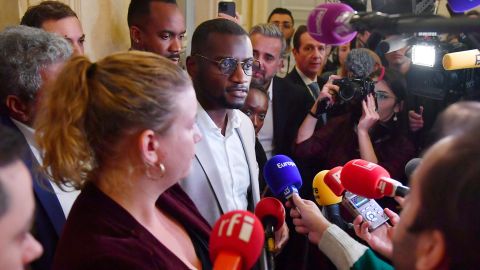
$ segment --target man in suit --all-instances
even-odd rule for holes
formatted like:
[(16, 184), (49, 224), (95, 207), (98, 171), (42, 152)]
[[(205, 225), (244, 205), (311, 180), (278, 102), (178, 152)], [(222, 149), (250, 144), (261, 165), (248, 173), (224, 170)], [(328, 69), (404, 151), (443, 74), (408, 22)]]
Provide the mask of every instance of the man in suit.
[(20, 24), (32, 27), (40, 28), (48, 32), (55, 33), (65, 38), (71, 45), (75, 55), (84, 55), (84, 49), (85, 36), (80, 22), (75, 12), (66, 4), (56, 1), (43, 1), (37, 5), (31, 6), (28, 8), (21, 20)]
[(275, 76), (282, 64), (282, 55), (286, 47), (285, 40), (281, 31), (275, 24), (260, 24), (253, 27), (250, 31), (249, 35), (252, 42), (254, 57), (260, 62), (260, 69), (254, 70), (252, 78), (252, 87), (263, 89), (269, 94), (269, 108), (265, 117), (264, 124), (258, 135), (259, 140), (263, 147), (268, 158), (278, 154), (290, 155), (294, 139), (299, 126), (306, 115), (307, 111), (308, 96), (298, 87), (290, 83), (285, 80)]
[[(203, 138), (196, 146), (196, 154), (191, 173), (181, 184), (184, 189), (196, 204), (200, 212), (211, 225), (224, 213), (234, 210), (246, 210), (253, 211), (260, 198), (260, 194), (258, 182), (258, 167), (255, 155), (255, 134), (253, 126), (249, 118), (239, 110), (244, 104), (249, 88), (253, 67), (259, 65), (253, 57), (251, 43), (247, 34), (237, 23), (224, 19), (213, 19), (199, 25), (193, 34), (191, 55), (187, 59), (187, 70), (192, 79), (199, 105), (196, 122)], [(285, 242), (288, 235), (286, 226), (277, 235), (277, 248)]]
[(28, 230), (30, 229), (35, 207), (34, 204), (33, 193), (31, 188), (32, 180), (26, 167), (20, 159), (21, 154), (24, 150), (22, 147), (23, 142), (21, 137), (13, 131), (5, 127), (0, 126), (0, 216), (0, 269), (20, 270), (42, 254), (42, 247), (33, 237)]
[(40, 152), (35, 142), (33, 125), (36, 113), (39, 109), (39, 97), (44, 94), (45, 88), (56, 76), (61, 69), (65, 60), (71, 56), (72, 49), (66, 40), (58, 36), (39, 29), (23, 26), (16, 26), (5, 30), (0, 33), (0, 47), (3, 51), (0, 55), (0, 97), (0, 124), (9, 127), (22, 137), (23, 146), (28, 150), (23, 160), (32, 175), (35, 194), (36, 209), (33, 227), (33, 233), (43, 246), (45, 251), (42, 257), (31, 265), (33, 269), (50, 269), (57, 242), (67, 215), (76, 197), (79, 192), (64, 192), (59, 188), (51, 183), (44, 175), (39, 172), (39, 167), (42, 163)]
[(298, 28), (293, 37), (293, 54), (295, 58), (296, 64), (295, 68), (286, 76), (287, 80), (301, 87), (310, 96), (311, 106), (318, 96), (325, 82), (317, 75), (322, 72), (324, 61), (326, 55), (327, 45), (312, 38), (310, 34), (309, 34), (305, 25), (298, 26)]

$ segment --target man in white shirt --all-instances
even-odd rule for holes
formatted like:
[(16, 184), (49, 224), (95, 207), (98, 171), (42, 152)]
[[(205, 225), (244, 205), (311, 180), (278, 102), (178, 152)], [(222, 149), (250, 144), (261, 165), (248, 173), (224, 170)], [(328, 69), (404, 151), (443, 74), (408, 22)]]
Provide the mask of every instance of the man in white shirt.
[[(243, 105), (247, 96), (253, 70), (258, 68), (258, 62), (253, 57), (251, 42), (246, 32), (237, 23), (224, 19), (213, 19), (199, 25), (192, 36), (192, 46), (191, 55), (187, 59), (187, 70), (191, 77), (199, 103), (196, 122), (203, 138), (196, 146), (196, 153), (190, 175), (180, 184), (192, 199), (203, 216), (211, 225), (224, 213), (234, 210), (246, 210), (253, 211), (260, 198), (258, 178), (258, 166), (255, 155), (255, 134), (253, 126), (249, 118), (239, 110)], [(288, 230), (285, 225), (277, 234), (277, 248), (284, 244), (288, 236)]]
[(11, 128), (23, 136), (23, 142), (28, 150), (23, 160), (32, 175), (35, 194), (36, 209), (33, 232), (44, 248), (45, 252), (41, 258), (32, 264), (32, 269), (50, 269), (57, 242), (69, 211), (79, 192), (64, 192), (39, 172), (39, 168), (42, 164), (41, 154), (34, 139), (34, 132), (33, 125), (37, 111), (41, 110), (39, 97), (45, 94), (45, 89), (59, 73), (64, 63), (72, 54), (72, 48), (66, 40), (58, 36), (39, 29), (23, 26), (15, 26), (7, 29), (0, 33), (0, 47), (3, 51), (0, 55), (0, 101), (0, 124)]

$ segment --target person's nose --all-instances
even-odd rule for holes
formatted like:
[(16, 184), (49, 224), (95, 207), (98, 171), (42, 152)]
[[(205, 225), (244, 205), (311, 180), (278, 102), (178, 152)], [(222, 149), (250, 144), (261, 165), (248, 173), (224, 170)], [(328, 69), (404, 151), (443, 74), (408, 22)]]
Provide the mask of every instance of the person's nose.
[(43, 252), (43, 248), (39, 242), (29, 233), (28, 234), (24, 244), (24, 248), (22, 256), (22, 264), (27, 265), (31, 262), (40, 257)]

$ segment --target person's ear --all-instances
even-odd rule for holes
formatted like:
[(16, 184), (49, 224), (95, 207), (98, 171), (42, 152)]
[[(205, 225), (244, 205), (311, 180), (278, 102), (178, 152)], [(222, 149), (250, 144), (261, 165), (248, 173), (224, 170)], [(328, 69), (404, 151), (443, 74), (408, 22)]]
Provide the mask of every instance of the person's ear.
[(445, 263), (446, 255), (446, 244), (445, 239), (442, 233), (438, 230), (428, 230), (421, 233), (417, 242), (416, 255), (416, 269), (421, 270), (439, 269), (440, 266)]
[(11, 117), (23, 123), (29, 123), (31, 119), (30, 118), (30, 110), (31, 110), (29, 105), (28, 102), (23, 101), (22, 99), (15, 95), (8, 95), (6, 99), (6, 101), (5, 105), (7, 108), (9, 112), (10, 117)]
[(133, 47), (137, 48), (142, 47), (141, 45), (143, 42), (140, 28), (139, 28), (136, 26), (132, 26), (129, 28), (131, 40), (134, 45), (136, 45)]
[(196, 61), (194, 56), (188, 56), (186, 59), (186, 67), (187, 71), (191, 78), (194, 78), (196, 75), (198, 71), (198, 64)]
[(399, 101), (398, 103), (397, 101), (394, 107), (394, 112), (397, 113), (401, 112), (403, 110), (404, 102), (405, 101)]
[(138, 138), (138, 146), (140, 154), (142, 159), (145, 164), (150, 164), (152, 165), (158, 163), (161, 157), (158, 150), (159, 148), (159, 144), (158, 139), (154, 131), (148, 129), (141, 132)]

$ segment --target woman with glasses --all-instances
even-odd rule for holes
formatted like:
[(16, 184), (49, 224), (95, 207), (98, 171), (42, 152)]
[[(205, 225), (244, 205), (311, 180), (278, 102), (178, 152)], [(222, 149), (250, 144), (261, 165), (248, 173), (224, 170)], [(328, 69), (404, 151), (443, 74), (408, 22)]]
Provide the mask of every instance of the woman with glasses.
[[(318, 101), (314, 104), (311, 112), (306, 118), (299, 129), (294, 150), (294, 156), (301, 158), (315, 159), (319, 165), (318, 170), (325, 169), (330, 169), (337, 166), (342, 166), (347, 162), (353, 159), (359, 158), (376, 163), (386, 168), (394, 179), (403, 180), (405, 164), (415, 155), (414, 147), (405, 135), (406, 129), (402, 112), (406, 91), (405, 80), (401, 74), (393, 70), (388, 70), (381, 81), (375, 83), (375, 96), (369, 95), (359, 103), (349, 103), (347, 113), (328, 120), (327, 124), (315, 130), (317, 121), (315, 112)], [(330, 80), (324, 87), (338, 89), (338, 86), (332, 84)]]
[(109, 56), (93, 64), (85, 57), (76, 57), (68, 62), (53, 87), (46, 95), (37, 126), (39, 146), (44, 150), (44, 169), (56, 183), (72, 185), (82, 190), (69, 215), (57, 248), (53, 269), (211, 269), (208, 250), (209, 225), (201, 216), (194, 204), (177, 183), (189, 174), (196, 144), (201, 138), (195, 120), (197, 103), (194, 90), (187, 73), (167, 59), (151, 53), (132, 51)]

